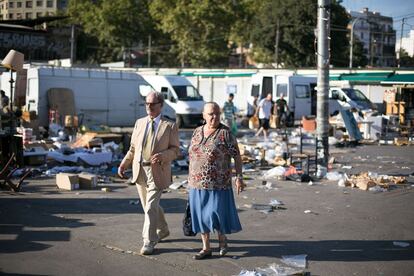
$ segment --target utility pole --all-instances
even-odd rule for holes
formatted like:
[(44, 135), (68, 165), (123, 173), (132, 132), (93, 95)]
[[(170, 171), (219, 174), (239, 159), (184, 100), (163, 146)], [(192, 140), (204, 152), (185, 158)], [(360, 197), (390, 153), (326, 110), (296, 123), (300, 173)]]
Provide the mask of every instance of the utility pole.
[(401, 64), (402, 47), (402, 43), (403, 33), (405, 21), (406, 18), (403, 18), (402, 20), (401, 33), (400, 38), (399, 53), (398, 64), (398, 68), (400, 68)]
[(75, 26), (73, 23), (71, 26), (71, 31), (70, 48), (70, 63), (72, 67), (75, 60)]
[(329, 57), (329, 38), (330, 12), (330, 0), (318, 0), (318, 15), (317, 60), (317, 69), (318, 73), (317, 84), (317, 144), (316, 142), (318, 163), (317, 170), (317, 177), (321, 178), (325, 176), (327, 172), (328, 161), (329, 157), (328, 128), (328, 119), (329, 109), (328, 104), (329, 82), (329, 66), (330, 62)]
[(152, 45), (151, 38), (151, 33), (148, 37), (148, 50), (147, 63), (149, 69), (151, 66), (151, 43)]
[(278, 54), (279, 50), (279, 46), (280, 32), (280, 22), (278, 18), (277, 21), (276, 29), (275, 44), (275, 58), (276, 68), (278, 68), (279, 60)]

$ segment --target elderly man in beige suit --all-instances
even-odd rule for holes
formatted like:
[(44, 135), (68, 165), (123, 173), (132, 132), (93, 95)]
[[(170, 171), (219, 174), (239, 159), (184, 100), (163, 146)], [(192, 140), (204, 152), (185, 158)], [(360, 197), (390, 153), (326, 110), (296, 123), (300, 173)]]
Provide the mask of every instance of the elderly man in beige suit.
[(151, 92), (146, 98), (146, 109), (148, 116), (137, 120), (132, 135), (130, 148), (120, 165), (118, 169), (118, 173), (122, 178), (126, 169), (132, 165), (133, 175), (132, 181), (136, 183), (137, 188), (145, 215), (142, 237), (144, 242), (141, 250), (141, 254), (146, 255), (151, 255), (157, 242), (165, 238), (170, 234), (163, 210), (159, 204), (162, 192), (166, 188), (171, 184), (171, 163), (177, 156), (179, 152), (179, 144), (178, 129), (176, 124), (163, 118), (161, 112), (164, 102), (163, 94), (156, 92)]

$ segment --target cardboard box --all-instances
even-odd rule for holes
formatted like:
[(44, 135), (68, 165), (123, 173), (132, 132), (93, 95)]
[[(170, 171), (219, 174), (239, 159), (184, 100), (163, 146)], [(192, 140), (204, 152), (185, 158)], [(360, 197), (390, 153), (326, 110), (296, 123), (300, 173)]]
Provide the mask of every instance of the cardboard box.
[(24, 111), (22, 114), (21, 118), (26, 122), (31, 122), (37, 119), (38, 117), (35, 111)]
[(24, 165), (31, 166), (39, 166), (45, 164), (46, 164), (47, 153), (26, 153), (25, 151), (23, 155), (24, 159)]
[(68, 190), (75, 190), (79, 189), (79, 178), (77, 174), (64, 173), (60, 173), (56, 175), (56, 183), (59, 189)]
[(64, 122), (65, 127), (78, 127), (78, 117), (76, 116), (70, 115), (66, 115), (65, 118), (65, 124)]
[(96, 188), (97, 184), (97, 176), (93, 174), (86, 173), (82, 173), (78, 175), (79, 183), (79, 188), (82, 189), (92, 189)]

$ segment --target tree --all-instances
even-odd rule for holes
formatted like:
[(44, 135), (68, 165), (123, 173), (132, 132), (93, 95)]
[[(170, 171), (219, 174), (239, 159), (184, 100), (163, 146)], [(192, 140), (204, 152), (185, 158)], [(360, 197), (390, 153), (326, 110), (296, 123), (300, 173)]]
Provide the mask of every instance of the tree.
[[(363, 67), (367, 66), (368, 62), (366, 50), (364, 49), (363, 44), (357, 37), (354, 37), (353, 52), (353, 67)], [(350, 50), (350, 49), (349, 48), (346, 52), (348, 55)]]
[(171, 38), (175, 43), (172, 47), (172, 51), (176, 52), (182, 66), (187, 65), (198, 67), (226, 66), (229, 53), (229, 49), (228, 44), (230, 36), (230, 31), (234, 23), (237, 19), (237, 10), (241, 9), (237, 1), (231, 0), (153, 0), (150, 4), (150, 12), (152, 16), (157, 22), (157, 27), (165, 33), (171, 36)]
[[(287, 67), (316, 66), (316, 42), (315, 31), (317, 24), (317, 1), (301, 0), (263, 0), (257, 7), (256, 15), (252, 22), (252, 27), (250, 33), (250, 39), (254, 46), (253, 50), (254, 54), (261, 53), (267, 53), (267, 57), (262, 55), (261, 61), (271, 60), (275, 50), (275, 38), (278, 27), (280, 32), (279, 47), (279, 60)], [(332, 1), (331, 6), (331, 24), (341, 31), (331, 30), (331, 55), (334, 65), (346, 62), (347, 58), (344, 53), (346, 48), (349, 44), (346, 35), (346, 26), (349, 20), (345, 10), (337, 1)]]
[(95, 51), (95, 59), (98, 61), (111, 61), (122, 58), (123, 54), (125, 48), (138, 47), (147, 41), (149, 35), (153, 29), (152, 22), (148, 10), (148, 4), (146, 0), (119, 0), (115, 1), (109, 0), (91, 1), (85, 0), (69, 1), (68, 13), (71, 17), (72, 22), (81, 25), (84, 36), (81, 35), (81, 41), (90, 42), (96, 42), (91, 45), (91, 51)]
[(414, 57), (409, 56), (409, 54), (403, 49), (401, 49), (400, 66), (403, 67), (414, 67)]

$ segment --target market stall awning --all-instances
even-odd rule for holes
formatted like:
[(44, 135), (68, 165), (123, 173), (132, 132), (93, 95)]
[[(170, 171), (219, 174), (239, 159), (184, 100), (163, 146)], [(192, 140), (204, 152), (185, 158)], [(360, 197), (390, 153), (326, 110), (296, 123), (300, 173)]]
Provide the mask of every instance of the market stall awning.
[(383, 81), (380, 82), (383, 84), (414, 84), (414, 74), (397, 74), (390, 76), (390, 77)]

